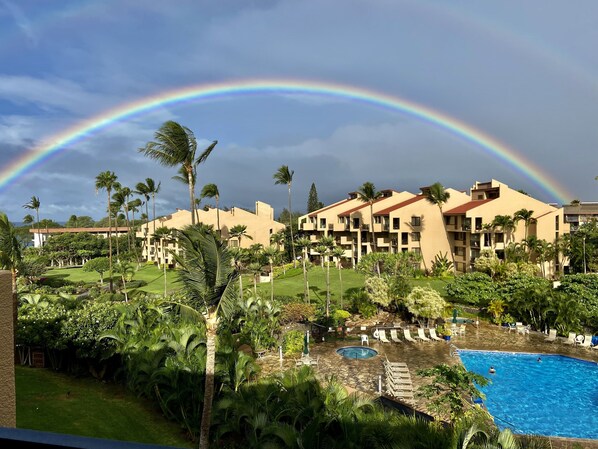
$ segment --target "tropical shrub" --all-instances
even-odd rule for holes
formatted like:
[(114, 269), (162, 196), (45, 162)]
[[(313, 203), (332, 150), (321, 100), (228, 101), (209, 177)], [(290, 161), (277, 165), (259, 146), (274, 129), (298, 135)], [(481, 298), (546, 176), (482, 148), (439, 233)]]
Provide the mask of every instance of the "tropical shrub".
[(436, 254), (431, 267), (431, 275), (437, 277), (447, 276), (452, 274), (453, 268), (453, 262), (447, 258), (448, 253), (445, 252), (444, 254), (440, 253)]
[(368, 296), (364, 290), (356, 290), (358, 291), (350, 292), (349, 299), (351, 303), (351, 307), (350, 311), (353, 313), (357, 313), (366, 319), (373, 317), (377, 313), (377, 309), (376, 305), (371, 302)]
[(384, 274), (392, 276), (402, 276), (413, 277), (417, 271), (421, 261), (421, 257), (418, 253), (411, 252), (389, 253), (377, 252), (373, 252), (362, 256), (356, 268), (359, 271), (369, 276), (373, 275)]
[(41, 295), (29, 295), (42, 301), (36, 301), (22, 305), (19, 310), (16, 334), (17, 343), (28, 346), (35, 346), (46, 347), (52, 349), (65, 349), (65, 339), (62, 333), (63, 322), (67, 316), (67, 311), (63, 306), (49, 303), (47, 300), (43, 300)]
[(351, 316), (350, 312), (340, 309), (338, 309), (333, 311), (332, 317), (335, 325), (344, 325), (344, 322)]
[(484, 273), (477, 272), (463, 274), (455, 277), (453, 281), (446, 286), (447, 295), (455, 302), (470, 304), (483, 307), (488, 305), (494, 299), (498, 298), (495, 286), (490, 276)]
[(283, 352), (286, 354), (296, 354), (301, 352), (303, 348), (304, 342), (304, 333), (299, 330), (291, 330), (284, 335), (283, 340)]
[(409, 295), (405, 299), (403, 303), (409, 312), (419, 318), (432, 319), (442, 317), (447, 304), (435, 290), (429, 287), (414, 287)]
[(379, 276), (371, 276), (365, 279), (365, 291), (368, 298), (371, 302), (379, 305), (382, 307), (386, 307), (391, 303), (390, 291), (388, 283), (385, 277)]
[(307, 304), (304, 302), (290, 302), (282, 306), (280, 315), (279, 320), (281, 324), (298, 323), (314, 320), (315, 316), (315, 306), (312, 304)]

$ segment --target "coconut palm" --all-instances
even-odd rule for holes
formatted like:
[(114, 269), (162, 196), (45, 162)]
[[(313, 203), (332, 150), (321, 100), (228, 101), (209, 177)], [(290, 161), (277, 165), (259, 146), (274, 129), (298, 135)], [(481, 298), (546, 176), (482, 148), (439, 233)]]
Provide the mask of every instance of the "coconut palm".
[(524, 240), (526, 240), (528, 236), (529, 225), (533, 223), (534, 221), (533, 215), (535, 211), (523, 208), (515, 212), (513, 218), (514, 222), (517, 223), (520, 221), (524, 222), (525, 229)]
[[(166, 121), (154, 135), (155, 141), (148, 142), (145, 147), (139, 149), (140, 152), (166, 166), (182, 166), (187, 177), (189, 192), (191, 213), (195, 206), (195, 172), (198, 165), (206, 161), (217, 143), (216, 139), (198, 156), (196, 155), (197, 147), (197, 141), (192, 131), (176, 122), (172, 121)], [(192, 224), (195, 224), (195, 217), (192, 213)]]
[[(164, 280), (164, 295), (166, 298), (167, 290), (167, 282), (166, 271), (167, 265), (165, 259), (166, 255), (165, 244), (171, 240), (173, 230), (167, 227), (163, 226), (156, 229), (156, 231), (153, 235), (154, 242), (160, 240), (161, 255), (163, 272)], [(158, 258), (158, 268), (160, 268), (160, 262)]]
[(251, 239), (249, 240), (253, 240), (253, 236), (252, 238), (247, 232), (247, 227), (246, 225), (238, 224), (239, 225), (232, 226), (229, 231), (229, 238), (237, 238), (239, 247), (241, 247), (241, 241), (242, 237), (245, 237)]
[(511, 216), (507, 215), (498, 215), (494, 218), (492, 223), (494, 227), (500, 227), (505, 235), (505, 244), (509, 243), (512, 233), (515, 229), (515, 222)]
[(101, 189), (105, 189), (107, 193), (107, 208), (109, 229), (108, 231), (109, 253), (109, 275), (110, 277), (109, 286), (111, 293), (113, 288), (112, 271), (112, 232), (111, 209), (110, 203), (112, 190), (117, 184), (117, 177), (114, 172), (109, 171), (105, 171), (97, 175), (95, 183), (96, 192)]
[[(334, 237), (330, 236), (325, 236), (320, 239), (318, 246), (321, 258), (323, 260), (331, 254), (335, 243)], [(327, 267), (326, 272), (326, 317), (329, 317), (330, 311), (330, 264), (328, 260), (325, 267)]]
[(149, 254), (149, 222), (147, 221), (149, 218), (148, 203), (150, 198), (152, 199), (153, 219), (153, 234), (156, 230), (155, 221), (156, 217), (155, 208), (155, 199), (156, 195), (160, 192), (161, 182), (156, 183), (152, 178), (146, 178), (145, 183), (141, 182), (137, 183), (135, 192), (140, 195), (144, 196), (145, 200), (146, 210), (146, 235), (148, 243), (147, 246)]
[(28, 214), (23, 217), (23, 223), (29, 225), (29, 224), (33, 224), (35, 220), (33, 216), (30, 214)]
[(268, 258), (268, 262), (270, 267), (270, 272), (271, 294), (271, 301), (275, 300), (274, 299), (274, 276), (273, 269), (274, 263), (278, 258), (280, 253), (278, 249), (274, 246), (270, 246), (263, 249), (264, 255)]
[(21, 251), (21, 247), (18, 240), (16, 231), (14, 227), (10, 222), (6, 214), (0, 212), (0, 268), (11, 271), (12, 294), (13, 310), (13, 324), (14, 334), (16, 337), (18, 300), (17, 293), (17, 269), (22, 260)]
[[(185, 168), (181, 166), (178, 171), (178, 175), (172, 177), (172, 179), (188, 186), (190, 179), (194, 187), (196, 183), (196, 175), (197, 171), (195, 167), (190, 178), (189, 178)], [(195, 197), (194, 200), (194, 207), (190, 212), (195, 215), (195, 219), (199, 222), (199, 211), (201, 200)]]
[(291, 193), (291, 189), (294, 171), (289, 169), (288, 165), (282, 165), (273, 176), (275, 181), (275, 185), (288, 185), (288, 200), (289, 222), (289, 227), (290, 231), (292, 252), (293, 258), (294, 267), (296, 262), (296, 257), (294, 243), (292, 218)]
[(39, 209), (41, 205), (39, 198), (40, 197), (32, 196), (29, 202), (22, 206), (25, 208), (31, 210), (35, 210), (36, 214), (37, 230), (38, 237), (40, 240), (40, 247), (43, 243), (43, 241), (41, 237), (40, 230)]
[(233, 267), (231, 255), (228, 251), (224, 243), (211, 233), (203, 232), (193, 226), (179, 232), (179, 243), (182, 249), (181, 255), (174, 255), (175, 261), (182, 267), (178, 271), (178, 276), (194, 306), (195, 316), (204, 318), (206, 323), (206, 370), (203, 407), (199, 448), (208, 449), (214, 385), (216, 332), (219, 318), (228, 318), (234, 313), (237, 297), (234, 286), (238, 273)]
[(343, 290), (342, 273), (342, 259), (345, 255), (345, 251), (341, 246), (336, 246), (332, 248), (332, 256), (336, 259), (337, 263), (337, 268), (339, 273), (340, 293), (340, 308), (343, 309), (343, 298), (344, 294)]
[[(450, 244), (450, 241), (448, 231), (444, 218), (443, 213), (443, 206), (447, 203), (450, 198), (450, 192), (448, 192), (440, 182), (436, 182), (427, 188), (425, 191), (426, 200), (431, 204), (433, 204), (437, 206), (439, 210), (441, 219), (447, 240)], [(454, 255), (452, 249), (452, 245), (449, 245), (451, 258), (454, 267), (455, 263), (454, 259)]]
[(374, 226), (373, 203), (377, 200), (382, 197), (382, 192), (376, 190), (375, 185), (369, 181), (360, 186), (357, 192), (357, 198), (361, 201), (369, 204), (370, 214), (370, 234), (372, 249), (373, 253), (377, 250), (376, 246)]
[[(124, 213), (126, 226), (128, 228), (127, 237), (128, 251), (131, 252), (131, 244), (129, 210), (129, 199), (132, 193), (131, 189), (125, 186), (118, 185), (112, 197), (113, 202), (117, 208), (118, 212), (121, 208)], [(117, 227), (117, 236), (118, 234), (118, 225)]]
[(301, 249), (302, 253), (302, 260), (304, 283), (304, 299), (308, 304), (310, 301), (309, 296), (307, 274), (307, 270), (306, 266), (308, 250), (311, 246), (312, 243), (310, 239), (305, 237), (297, 239), (294, 243), (294, 245)]
[(218, 188), (216, 184), (210, 183), (212, 184), (206, 184), (202, 189), (200, 196), (200, 198), (214, 198), (216, 203), (217, 225), (218, 235), (221, 235), (220, 223), (219, 218), (219, 192)]

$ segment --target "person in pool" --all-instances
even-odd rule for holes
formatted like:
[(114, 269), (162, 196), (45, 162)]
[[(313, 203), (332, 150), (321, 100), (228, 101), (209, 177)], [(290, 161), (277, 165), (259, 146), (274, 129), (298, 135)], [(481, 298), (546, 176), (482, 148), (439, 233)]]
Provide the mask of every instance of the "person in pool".
[(489, 370), (489, 373), (492, 374), (496, 373), (496, 371), (494, 367), (492, 365)]

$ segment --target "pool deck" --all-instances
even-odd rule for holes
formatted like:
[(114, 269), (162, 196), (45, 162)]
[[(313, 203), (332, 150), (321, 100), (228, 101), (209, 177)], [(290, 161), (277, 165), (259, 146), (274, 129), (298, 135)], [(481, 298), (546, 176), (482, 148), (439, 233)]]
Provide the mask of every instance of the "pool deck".
[[(495, 325), (480, 323), (478, 328), (472, 324), (466, 325), (466, 335), (453, 337), (450, 342), (382, 343), (375, 340), (370, 331), (369, 336), (370, 342), (369, 346), (380, 353), (377, 357), (359, 360), (346, 359), (336, 353), (336, 349), (346, 346), (360, 346), (359, 332), (344, 339), (332, 338), (328, 341), (310, 344), (310, 357), (319, 361), (314, 368), (318, 376), (322, 378), (333, 376), (351, 391), (358, 391), (374, 395), (378, 390), (379, 377), (384, 375), (383, 361), (387, 358), (391, 361), (407, 362), (415, 391), (422, 384), (423, 379), (416, 375), (416, 371), (423, 368), (429, 368), (442, 363), (451, 365), (461, 363), (459, 357), (451, 357), (450, 352), (451, 345), (460, 349), (488, 350), (566, 355), (598, 363), (598, 351), (571, 345), (565, 345), (561, 341), (545, 342), (546, 335), (538, 332), (531, 332), (527, 334), (520, 334)], [(572, 447), (573, 442), (579, 442), (584, 447), (598, 449), (598, 440), (579, 440), (550, 438), (555, 447), (564, 448)], [(280, 362), (278, 354), (271, 354), (259, 360), (264, 373), (280, 371)], [(296, 366), (297, 357), (283, 359), (283, 370)], [(415, 408), (428, 413), (425, 400), (416, 397)]]

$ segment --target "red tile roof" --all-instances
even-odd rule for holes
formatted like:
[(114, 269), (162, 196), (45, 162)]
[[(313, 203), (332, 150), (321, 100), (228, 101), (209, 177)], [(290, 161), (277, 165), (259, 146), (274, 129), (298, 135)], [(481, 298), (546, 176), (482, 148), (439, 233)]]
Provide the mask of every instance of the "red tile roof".
[[(79, 228), (74, 228), (40, 228), (39, 231), (40, 234), (49, 234), (72, 233), (80, 233), (84, 232), (93, 233), (107, 233), (110, 229), (107, 227), (101, 227)], [(119, 227), (117, 228), (113, 227), (111, 232), (128, 232), (129, 228), (127, 227)], [(36, 233), (38, 232), (37, 228), (32, 228), (28, 231), (31, 233)]]
[(340, 202), (317, 210), (309, 214), (308, 217), (313, 217), (317, 216), (318, 213), (325, 211), (334, 207), (339, 206), (347, 202), (352, 200), (354, 198), (348, 198)]
[(392, 211), (396, 210), (425, 198), (423, 195), (418, 195), (414, 197), (413, 197), (398, 204), (394, 205), (382, 210), (375, 213), (373, 214), (376, 215), (386, 215), (390, 213)]
[[(344, 216), (349, 216), (354, 212), (370, 205), (366, 201), (365, 203), (341, 213), (338, 214), (339, 217)], [(386, 199), (390, 197), (391, 196), (385, 196), (378, 199), (373, 202), (374, 204), (378, 202)]]
[(461, 205), (454, 208), (448, 211), (443, 212), (444, 215), (460, 215), (464, 214), (468, 211), (488, 202), (493, 200), (494, 198), (479, 200), (473, 200)]

